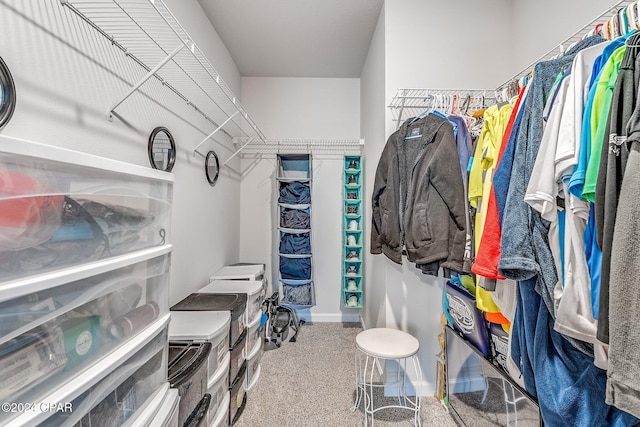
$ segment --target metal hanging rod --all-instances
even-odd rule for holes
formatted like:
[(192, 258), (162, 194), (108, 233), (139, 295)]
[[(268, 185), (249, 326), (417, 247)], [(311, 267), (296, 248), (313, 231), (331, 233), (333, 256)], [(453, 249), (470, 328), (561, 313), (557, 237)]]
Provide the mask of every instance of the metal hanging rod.
[(359, 154), (364, 146), (364, 139), (268, 139), (263, 142), (254, 141), (250, 141), (246, 138), (234, 138), (234, 143), (241, 144), (241, 148), (234, 155), (242, 151), (242, 155), (257, 154), (355, 154)]
[(112, 112), (147, 81), (153, 78), (169, 89), (208, 121), (214, 125), (216, 129), (213, 133), (220, 132), (231, 138), (243, 136), (264, 140), (265, 136), (215, 69), (167, 7), (162, 0), (59, 0), (61, 4), (70, 10), (101, 35), (114, 47), (119, 50), (143, 69), (147, 74), (131, 88), (125, 96), (113, 104)]
[(537, 63), (552, 59), (563, 53), (571, 45), (578, 42), (591, 30), (597, 25), (606, 23), (615, 13), (617, 14), (619, 10), (638, 2), (635, 0), (622, 0), (609, 7), (598, 16), (582, 27), (553, 48), (517, 73), (511, 78), (504, 82), (494, 90), (498, 92), (508, 85), (518, 81), (522, 77), (531, 73)]

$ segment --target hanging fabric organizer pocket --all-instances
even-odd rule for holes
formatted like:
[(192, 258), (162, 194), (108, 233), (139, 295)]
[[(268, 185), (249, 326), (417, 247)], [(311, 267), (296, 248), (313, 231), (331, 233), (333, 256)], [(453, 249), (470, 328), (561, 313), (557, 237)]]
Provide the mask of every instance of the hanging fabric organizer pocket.
[(293, 182), (280, 182), (279, 197), (278, 203), (297, 205), (295, 204), (311, 204), (311, 193), (309, 184), (295, 181)]
[(296, 209), (281, 207), (280, 210), (280, 226), (283, 228), (303, 230), (306, 229), (310, 229), (310, 216), (309, 209)]
[(311, 255), (311, 242), (309, 233), (302, 233), (294, 234), (281, 232), (279, 248), (279, 253), (289, 255)]
[(311, 280), (311, 257), (299, 258), (292, 258), (281, 256), (280, 259), (280, 271), (282, 279), (295, 280)]
[(299, 306), (309, 306), (314, 305), (313, 282), (308, 281), (282, 280), (282, 298), (281, 302), (284, 304)]

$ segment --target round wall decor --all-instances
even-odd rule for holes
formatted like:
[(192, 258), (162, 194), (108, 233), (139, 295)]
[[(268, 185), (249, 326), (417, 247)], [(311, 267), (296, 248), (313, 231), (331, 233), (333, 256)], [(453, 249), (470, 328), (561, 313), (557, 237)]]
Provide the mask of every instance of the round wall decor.
[(205, 172), (207, 180), (211, 186), (214, 186), (218, 180), (220, 168), (219, 161), (217, 154), (213, 151), (209, 151), (206, 156), (205, 163)]
[(15, 85), (11, 74), (8, 67), (0, 56), (0, 129), (2, 129), (9, 121), (14, 113), (16, 101)]
[(173, 137), (167, 128), (163, 127), (156, 127), (152, 132), (149, 138), (148, 145), (148, 154), (150, 163), (153, 168), (169, 172), (171, 171), (175, 163), (176, 151), (175, 143)]

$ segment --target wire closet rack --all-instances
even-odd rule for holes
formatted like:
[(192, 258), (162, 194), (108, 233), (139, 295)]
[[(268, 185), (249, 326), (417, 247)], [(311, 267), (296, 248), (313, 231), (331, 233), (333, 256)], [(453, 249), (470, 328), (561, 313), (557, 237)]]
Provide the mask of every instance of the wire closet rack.
[(364, 139), (298, 139), (294, 138), (286, 139), (267, 139), (263, 142), (247, 138), (235, 138), (233, 142), (240, 147), (230, 158), (235, 156), (242, 152), (242, 156), (264, 154), (268, 155), (285, 154), (303, 154), (326, 155), (359, 155), (364, 145)]
[(449, 112), (465, 114), (474, 110), (484, 108), (495, 100), (495, 92), (491, 89), (446, 89), (424, 88), (399, 88), (388, 106), (391, 110), (397, 127), (405, 120), (410, 117), (414, 117), (426, 111), (440, 110)]
[(261, 141), (267, 139), (234, 94), (192, 39), (161, 0), (59, 0), (61, 4), (76, 14), (110, 42), (114, 48), (120, 51), (146, 71), (146, 75), (131, 87), (129, 91), (114, 100), (109, 112), (110, 116), (150, 79), (155, 79), (179, 97), (214, 126), (212, 132), (198, 144), (194, 144), (193, 155), (206, 156), (199, 148), (218, 133), (225, 134), (228, 138), (249, 137)]

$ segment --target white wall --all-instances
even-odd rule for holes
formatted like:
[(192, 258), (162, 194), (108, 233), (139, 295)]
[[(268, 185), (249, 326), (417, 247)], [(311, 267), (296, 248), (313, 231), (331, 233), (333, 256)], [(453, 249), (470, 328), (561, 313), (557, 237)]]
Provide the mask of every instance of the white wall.
[[(269, 138), (336, 139), (360, 139), (360, 79), (324, 78), (272, 78), (242, 77), (242, 102), (258, 124)], [(316, 290), (316, 306), (309, 311), (303, 309), (298, 313), (307, 320), (318, 321), (358, 321), (359, 315), (357, 310), (342, 308), (341, 302), (342, 189), (343, 159), (341, 152), (330, 155), (313, 155), (312, 231), (313, 271)], [(273, 244), (278, 241), (276, 233), (275, 156), (258, 156), (242, 160), (245, 173), (241, 184), (240, 241), (240, 258), (244, 261), (266, 262), (273, 286), (277, 286), (277, 249)]]
[[(365, 139), (364, 160), (365, 171), (364, 194), (365, 217), (364, 226), (364, 253), (369, 253), (370, 243), (371, 206), (372, 189), (377, 163), (382, 151), (385, 141), (385, 116), (386, 112), (385, 93), (385, 5), (381, 10), (361, 76), (360, 102), (361, 110), (361, 135)], [(366, 328), (386, 326), (386, 289), (385, 264), (379, 257), (365, 256), (366, 262), (365, 267), (364, 294), (364, 308), (362, 312), (362, 320)]]
[[(178, 149), (175, 176), (172, 238), (174, 245), (169, 302), (174, 303), (206, 283), (209, 275), (226, 263), (237, 261), (239, 249), (239, 179), (224, 172), (216, 188), (211, 188), (205, 180), (202, 158), (191, 157), (191, 149), (213, 129), (213, 125), (202, 118), (174, 94), (152, 81), (142, 88), (157, 98), (155, 103), (137, 92), (116, 110), (121, 119), (109, 121), (106, 114), (112, 103), (145, 73), (58, 2), (26, 2), (15, 0), (0, 3), (0, 27), (4, 30), (0, 42), (0, 52), (10, 68), (15, 79), (18, 102), (13, 119), (1, 132), (8, 135), (147, 166), (147, 137), (154, 127), (164, 125), (173, 133)], [(170, 0), (168, 4), (176, 7), (187, 32), (193, 24), (195, 43), (215, 61), (230, 83), (239, 89), (239, 75), (215, 32), (207, 23), (198, 2)], [(224, 160), (230, 151), (211, 142)]]

